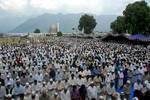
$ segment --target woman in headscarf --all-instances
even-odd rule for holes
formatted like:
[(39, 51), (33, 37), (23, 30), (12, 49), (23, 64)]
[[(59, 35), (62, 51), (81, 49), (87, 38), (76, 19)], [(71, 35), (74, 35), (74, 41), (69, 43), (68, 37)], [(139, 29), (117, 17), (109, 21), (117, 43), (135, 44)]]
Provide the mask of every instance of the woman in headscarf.
[(80, 95), (81, 99), (82, 100), (86, 100), (87, 94), (87, 90), (85, 86), (86, 85), (82, 85), (79, 90)]
[(72, 90), (71, 93), (71, 100), (82, 100), (80, 96), (80, 94), (78, 90), (77, 91), (77, 87), (78, 86), (74, 85)]

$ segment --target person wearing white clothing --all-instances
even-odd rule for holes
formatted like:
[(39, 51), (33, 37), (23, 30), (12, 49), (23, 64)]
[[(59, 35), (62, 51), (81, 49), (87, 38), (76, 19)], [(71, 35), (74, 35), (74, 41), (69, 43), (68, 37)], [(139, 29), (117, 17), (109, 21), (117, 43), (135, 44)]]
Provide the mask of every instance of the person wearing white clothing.
[(83, 84), (85, 84), (85, 82), (84, 78), (80, 77), (82, 76), (80, 74), (78, 79), (77, 77), (77, 84), (81, 86)]
[(139, 81), (138, 79), (138, 82), (134, 83), (134, 90), (136, 90), (140, 91), (143, 87), (143, 86)]
[(98, 93), (97, 89), (92, 82), (91, 85), (88, 87), (87, 92), (89, 100), (91, 100), (93, 98), (97, 99), (98, 97), (97, 93)]
[(47, 83), (48, 89), (50, 91), (54, 89), (55, 88), (54, 83), (52, 79), (49, 80), (51, 81)]
[(68, 85), (73, 85), (71, 86), (76, 85), (76, 79), (72, 73), (72, 77), (70, 78), (68, 83), (70, 84)]
[(106, 83), (106, 84), (110, 84), (111, 80), (111, 73), (107, 73), (106, 80), (105, 79)]
[(48, 92), (48, 87), (46, 83), (47, 82), (43, 82), (43, 84), (42, 84), (40, 92), (44, 91)]
[(60, 92), (60, 96), (61, 100), (70, 100), (71, 99), (70, 92), (69, 90), (65, 89)]
[(20, 80), (17, 80), (16, 84), (12, 91), (13, 96), (15, 96), (15, 98), (20, 98), (22, 100), (24, 98), (25, 88), (20, 84)]
[(5, 79), (5, 86), (8, 86), (8, 82), (11, 86), (12, 88), (14, 84), (14, 80), (11, 78), (10, 77), (8, 74), (6, 81)]
[(28, 82), (27, 84), (26, 82), (25, 89), (25, 95), (27, 96), (31, 94), (32, 90), (31, 91), (31, 87)]
[(1, 81), (0, 84), (0, 100), (4, 100), (4, 96), (6, 95), (6, 90), (4, 86), (1, 86)]
[(35, 91), (32, 91), (31, 95), (27, 97), (24, 98), (24, 100), (39, 100), (39, 98), (38, 94), (35, 93)]
[(124, 76), (122, 68), (121, 71), (118, 72), (119, 76), (119, 89), (122, 85), (123, 87), (123, 80)]
[(34, 92), (39, 93), (41, 89), (42, 85), (35, 80), (33, 84), (31, 85), (32, 91), (36, 91)]
[(34, 79), (38, 81), (38, 82), (42, 82), (43, 80), (43, 76), (39, 71), (38, 74), (35, 75)]

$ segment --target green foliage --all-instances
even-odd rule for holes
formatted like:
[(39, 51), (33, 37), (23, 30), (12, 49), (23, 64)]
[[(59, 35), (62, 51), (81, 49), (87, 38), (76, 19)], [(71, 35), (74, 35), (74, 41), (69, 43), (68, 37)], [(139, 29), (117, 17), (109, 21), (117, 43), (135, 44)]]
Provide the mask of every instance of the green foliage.
[(115, 19), (115, 21), (111, 23), (111, 27), (114, 33), (115, 32), (120, 33), (127, 32), (133, 34), (145, 34), (150, 33), (150, 8), (145, 1), (138, 1), (132, 4), (127, 5), (126, 9), (123, 11), (123, 15), (122, 17), (118, 17), (116, 21)]
[(62, 32), (57, 32), (57, 36), (59, 37), (64, 35), (63, 34)]
[(40, 29), (36, 29), (35, 28), (34, 33), (41, 33)]
[(111, 28), (112, 28), (114, 33), (125, 33), (126, 32), (125, 19), (123, 16), (118, 16), (116, 21), (115, 19), (115, 21), (111, 23)]
[(93, 16), (85, 14), (86, 15), (82, 15), (79, 21), (79, 25), (78, 28), (80, 31), (84, 30), (84, 33), (89, 34), (93, 32), (94, 28), (95, 28), (97, 23), (96, 22), (95, 18)]

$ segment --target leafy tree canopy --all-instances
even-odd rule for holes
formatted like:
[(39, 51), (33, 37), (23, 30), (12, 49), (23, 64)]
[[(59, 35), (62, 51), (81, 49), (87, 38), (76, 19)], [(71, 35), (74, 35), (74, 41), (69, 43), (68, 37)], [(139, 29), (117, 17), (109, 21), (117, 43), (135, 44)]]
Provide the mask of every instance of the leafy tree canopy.
[(62, 32), (57, 32), (57, 36), (59, 37), (64, 35), (63, 34)]
[(38, 28), (34, 30), (34, 33), (41, 33), (40, 28), (39, 30)]
[(124, 16), (119, 16), (118, 16), (116, 21), (115, 19), (115, 21), (111, 23), (111, 28), (112, 28), (114, 33), (124, 33), (126, 31), (125, 26), (126, 28), (125, 24), (125, 20)]
[(119, 18), (118, 18), (113, 22), (111, 23), (111, 27), (113, 31), (113, 32), (122, 33), (127, 32), (133, 34), (146, 34), (150, 33), (150, 8), (147, 3), (146, 1), (137, 1), (137, 2), (127, 5), (126, 9), (123, 12), (123, 16)]
[(78, 28), (80, 31), (84, 31), (84, 33), (89, 34), (93, 32), (94, 28), (95, 28), (97, 23), (96, 22), (95, 18), (92, 16), (87, 14), (83, 14), (85, 15), (82, 15), (79, 21), (79, 25)]

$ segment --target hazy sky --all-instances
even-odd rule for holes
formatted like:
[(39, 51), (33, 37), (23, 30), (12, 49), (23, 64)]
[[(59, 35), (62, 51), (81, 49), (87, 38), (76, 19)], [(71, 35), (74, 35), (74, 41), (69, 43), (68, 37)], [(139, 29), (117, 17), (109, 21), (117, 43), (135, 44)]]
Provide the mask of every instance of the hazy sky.
[[(121, 14), (124, 9), (125, 9), (126, 5), (135, 1), (141, 1), (139, 0), (0, 0), (0, 15), (1, 17), (4, 12), (15, 14), (18, 15), (30, 15), (34, 14), (51, 13), (65, 13), (63, 14), (70, 13), (90, 13), (99, 15), (102, 14), (114, 14), (116, 15)], [(146, 0), (149, 2), (150, 2), (150, 0)]]

